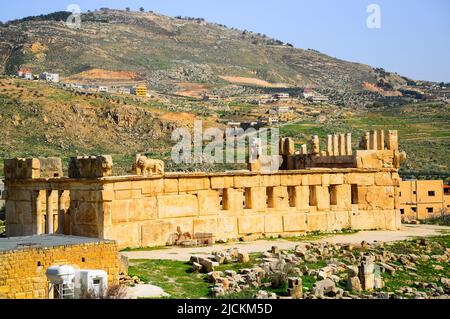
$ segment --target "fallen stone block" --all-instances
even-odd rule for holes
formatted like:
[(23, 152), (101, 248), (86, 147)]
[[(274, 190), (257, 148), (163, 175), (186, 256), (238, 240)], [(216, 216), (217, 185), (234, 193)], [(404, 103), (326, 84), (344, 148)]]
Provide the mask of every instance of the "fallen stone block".
[(209, 259), (200, 257), (199, 260), (199, 264), (200, 264), (204, 267), (204, 271), (208, 273), (214, 271), (214, 267), (218, 267), (219, 265), (218, 263), (210, 260)]
[(192, 265), (192, 271), (195, 272), (201, 272), (203, 267), (202, 265), (196, 262), (193, 262)]
[(318, 297), (322, 297), (331, 292), (336, 292), (336, 285), (334, 281), (328, 278), (323, 280), (315, 282), (312, 289), (312, 293), (313, 295)]
[(238, 252), (238, 261), (241, 263), (248, 263), (250, 260), (248, 253), (244, 252), (240, 252), (239, 254)]

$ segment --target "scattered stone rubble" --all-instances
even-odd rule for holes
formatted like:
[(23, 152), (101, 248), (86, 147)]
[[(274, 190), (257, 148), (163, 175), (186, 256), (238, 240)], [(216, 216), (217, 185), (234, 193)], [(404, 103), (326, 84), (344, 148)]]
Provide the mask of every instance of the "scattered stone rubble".
[[(382, 272), (393, 276), (400, 270), (415, 278), (415, 263), (421, 260), (425, 261), (431, 258), (441, 262), (448, 262), (450, 253), (447, 249), (444, 255), (433, 255), (397, 254), (384, 249), (381, 242), (370, 244), (363, 241), (356, 252), (353, 245), (345, 244), (313, 243), (298, 245), (293, 252), (281, 250), (275, 246), (269, 251), (263, 253), (254, 266), (237, 270), (216, 271), (215, 268), (222, 264), (239, 263), (249, 264), (250, 258), (248, 254), (235, 248), (214, 252), (208, 257), (191, 256), (192, 271), (206, 273), (209, 280), (212, 284), (211, 293), (213, 297), (218, 297), (233, 293), (238, 293), (250, 289), (257, 291), (255, 297), (259, 299), (273, 299), (277, 298), (302, 299), (330, 298), (353, 299), (393, 299), (412, 298), (417, 299), (440, 298), (449, 298), (450, 290), (450, 278), (441, 278), (442, 287), (434, 283), (424, 283), (417, 281), (413, 283), (412, 287), (402, 287), (393, 292), (380, 291), (384, 286)], [(311, 290), (303, 286), (302, 281), (303, 275), (312, 276), (316, 280)], [(287, 295), (279, 296), (272, 292), (265, 290), (269, 288), (281, 288), (287, 286)], [(325, 262), (326, 266), (315, 269), (309, 269), (306, 263), (317, 263)], [(419, 239), (415, 245), (428, 246), (427, 242)], [(334, 258), (337, 253), (342, 260)]]
[(119, 278), (119, 283), (120, 285), (133, 286), (140, 284), (145, 284), (138, 278), (140, 277), (135, 276), (131, 277), (126, 274), (122, 273), (120, 273)]

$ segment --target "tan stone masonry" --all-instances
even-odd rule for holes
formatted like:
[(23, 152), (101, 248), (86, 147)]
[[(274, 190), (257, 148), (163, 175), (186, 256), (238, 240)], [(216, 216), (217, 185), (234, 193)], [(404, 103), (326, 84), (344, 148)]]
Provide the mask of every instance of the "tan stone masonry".
[[(196, 233), (212, 232), (216, 240), (236, 239), (244, 235), (253, 234), (271, 236), (303, 233), (309, 231), (331, 231), (345, 228), (368, 229), (397, 229), (400, 225), (397, 189), (401, 181), (395, 169), (370, 170), (352, 169), (309, 169), (305, 170), (286, 171), (270, 174), (244, 172), (223, 174), (180, 174), (168, 173), (164, 176), (150, 177), (127, 176), (92, 179), (43, 179), (7, 181), (8, 192), (7, 205), (7, 236), (21, 236), (48, 232), (46, 206), (53, 206), (50, 210), (54, 227), (52, 232), (117, 240), (120, 247), (155, 246), (164, 245), (180, 225), (183, 232)], [(45, 205), (49, 197), (54, 205)]]
[[(327, 151), (320, 152), (318, 136), (312, 137), (310, 154), (306, 154), (306, 146), (302, 146), (301, 152), (296, 152), (292, 140), (282, 138), (281, 153), (284, 162), (281, 170), (271, 173), (260, 172), (261, 165), (250, 165), (255, 171), (240, 171), (225, 173), (166, 173), (161, 175), (109, 177), (109, 161), (86, 158), (74, 158), (73, 167), (85, 167), (76, 161), (88, 161), (93, 174), (87, 172), (76, 178), (42, 178), (38, 176), (5, 179), (6, 193), (7, 237), (47, 233), (57, 233), (117, 240), (119, 247), (159, 246), (168, 243), (179, 226), (183, 233), (197, 234), (212, 233), (214, 240), (237, 239), (246, 235), (263, 236), (296, 235), (311, 231), (330, 231), (348, 228), (361, 229), (398, 229), (400, 225), (399, 189), (400, 181), (398, 168), (404, 155), (398, 152), (397, 131), (390, 131), (386, 134), (374, 131), (364, 135), (362, 142), (363, 150), (351, 151), (351, 136), (347, 134), (336, 134), (328, 137)], [(104, 177), (98, 177), (100, 170), (95, 166), (97, 162), (107, 168)], [(17, 163), (12, 159), (9, 164), (13, 166)]]

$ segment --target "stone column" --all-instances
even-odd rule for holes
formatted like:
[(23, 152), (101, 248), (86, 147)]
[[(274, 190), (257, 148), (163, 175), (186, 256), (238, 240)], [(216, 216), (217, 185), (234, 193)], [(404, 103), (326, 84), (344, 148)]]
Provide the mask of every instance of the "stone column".
[(327, 156), (333, 156), (333, 139), (332, 135), (328, 135), (327, 138)]
[(295, 144), (293, 139), (291, 138), (286, 138), (285, 143), (284, 151), (287, 153), (284, 155), (289, 155), (291, 156), (295, 154)]
[(51, 234), (54, 232), (53, 221), (53, 213), (54, 207), (53, 202), (55, 191), (49, 189), (46, 193), (46, 234)]
[(36, 190), (38, 191), (33, 191), (32, 196), (33, 196), (32, 201), (33, 199), (32, 213), (33, 229), (33, 233), (37, 235), (39, 235), (43, 233), (42, 224), (42, 208), (41, 201), (42, 199), (40, 190)]
[(345, 134), (340, 134), (339, 137), (339, 155), (342, 156), (346, 155), (346, 146), (345, 142), (346, 138), (345, 139)]
[(335, 134), (333, 136), (333, 154), (334, 156), (338, 156), (339, 152), (339, 145), (338, 136), (339, 135)]
[(301, 146), (300, 153), (302, 155), (307, 155), (307, 146), (306, 144), (302, 144)]
[(378, 139), (377, 143), (378, 147), (378, 150), (384, 150), (385, 145), (384, 138), (384, 131), (382, 130), (381, 129), (378, 133)]
[(313, 155), (319, 155), (320, 153), (320, 148), (319, 137), (317, 135), (313, 135), (311, 139), (311, 145), (310, 154)]
[(387, 144), (387, 148), (390, 150), (398, 150), (398, 131), (396, 130), (388, 130), (386, 136)]
[(365, 150), (369, 150), (370, 148), (370, 133), (368, 132), (366, 132), (363, 138), (363, 146)]
[(66, 191), (58, 191), (58, 221), (57, 230), (56, 230), (58, 234), (64, 234), (65, 217), (66, 209)]
[(353, 152), (352, 153), (351, 137), (351, 133), (347, 133), (346, 136), (346, 155), (347, 155), (351, 156)]
[(370, 131), (369, 148), (371, 150), (377, 150), (378, 148), (377, 143), (378, 141), (377, 136), (377, 132), (376, 130), (372, 130), (373, 131)]

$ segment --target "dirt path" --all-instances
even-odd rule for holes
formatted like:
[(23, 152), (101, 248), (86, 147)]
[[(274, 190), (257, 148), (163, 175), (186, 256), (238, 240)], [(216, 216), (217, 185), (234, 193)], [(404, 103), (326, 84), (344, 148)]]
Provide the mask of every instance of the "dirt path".
[[(173, 247), (164, 249), (148, 251), (142, 251), (122, 252), (130, 259), (160, 259), (171, 260), (188, 261), (191, 255), (204, 256), (209, 255), (212, 251), (219, 250), (223, 250), (228, 248), (237, 247), (246, 252), (263, 252), (268, 250), (275, 245), (282, 249), (292, 249), (297, 245), (307, 244), (307, 241), (291, 241), (281, 239), (277, 240), (260, 240), (252, 242), (239, 242), (227, 244), (219, 244), (208, 247), (195, 247), (189, 248)], [(337, 235), (315, 240), (315, 242), (346, 243), (359, 244), (364, 240), (368, 242), (381, 241), (386, 242), (403, 240), (413, 237), (424, 237), (442, 234), (444, 232), (450, 232), (450, 227), (429, 225), (403, 225), (400, 231), (361, 231), (355, 234), (343, 235)]]

